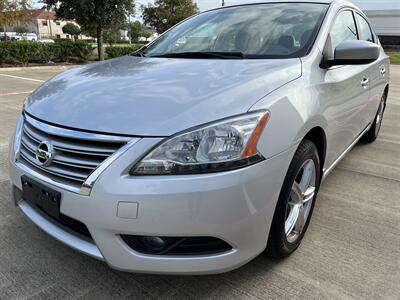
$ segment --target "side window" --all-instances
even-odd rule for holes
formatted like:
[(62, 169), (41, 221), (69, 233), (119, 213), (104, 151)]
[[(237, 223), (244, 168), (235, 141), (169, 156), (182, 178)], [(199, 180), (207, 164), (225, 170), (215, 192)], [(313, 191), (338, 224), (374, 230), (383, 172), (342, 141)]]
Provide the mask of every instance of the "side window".
[(332, 53), (334, 53), (334, 50), (341, 42), (351, 40), (356, 40), (358, 39), (357, 35), (357, 31), (352, 12), (350, 11), (341, 11), (338, 15), (334, 23), (330, 33), (331, 39), (332, 49)]
[(371, 42), (374, 42), (374, 37), (370, 27), (367, 21), (360, 15), (356, 13), (355, 15), (356, 17), (359, 33), (359, 39)]

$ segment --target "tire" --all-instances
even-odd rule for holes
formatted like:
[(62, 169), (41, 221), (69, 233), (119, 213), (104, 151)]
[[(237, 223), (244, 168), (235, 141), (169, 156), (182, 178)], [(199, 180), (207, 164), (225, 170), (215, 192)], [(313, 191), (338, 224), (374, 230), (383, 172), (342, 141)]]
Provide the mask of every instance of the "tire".
[[(272, 223), (266, 251), (268, 255), (274, 258), (283, 258), (288, 256), (296, 250), (300, 244), (307, 229), (311, 218), (316, 198), (319, 188), (321, 175), (320, 160), (316, 146), (310, 140), (303, 140), (299, 146), (292, 160), (285, 178), (277, 204)], [(293, 219), (297, 216), (297, 220)], [(303, 214), (303, 219), (300, 215)]]
[(367, 143), (371, 143), (375, 141), (378, 137), (382, 122), (386, 106), (386, 102), (387, 96), (385, 92), (381, 97), (381, 101), (379, 105), (378, 110), (376, 114), (371, 127), (364, 135), (361, 139), (361, 142)]

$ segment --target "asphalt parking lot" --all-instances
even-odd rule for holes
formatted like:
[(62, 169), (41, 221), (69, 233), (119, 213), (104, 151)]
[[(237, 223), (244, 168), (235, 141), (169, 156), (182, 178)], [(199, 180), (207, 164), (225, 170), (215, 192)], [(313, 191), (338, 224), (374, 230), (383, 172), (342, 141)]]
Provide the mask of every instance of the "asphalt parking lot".
[(10, 186), (6, 165), (9, 139), (25, 97), (43, 81), (63, 70), (59, 67), (35, 69), (24, 68), (12, 70), (0, 69), (0, 299), (35, 298), (39, 299), (56, 298), (82, 298), (99, 299), (122, 298), (150, 299), (157, 298), (191, 299), (205, 298), (230, 299), (234, 298), (249, 299), (400, 299), (400, 66), (393, 66), (390, 94), (380, 137), (374, 144), (356, 146), (332, 173), (322, 186), (308, 232), (301, 246), (295, 254), (283, 261), (273, 261), (262, 255), (243, 267), (227, 274), (200, 277), (160, 276), (124, 273), (112, 270), (102, 263), (72, 250), (47, 235), (26, 219), (23, 215), (10, 201)]

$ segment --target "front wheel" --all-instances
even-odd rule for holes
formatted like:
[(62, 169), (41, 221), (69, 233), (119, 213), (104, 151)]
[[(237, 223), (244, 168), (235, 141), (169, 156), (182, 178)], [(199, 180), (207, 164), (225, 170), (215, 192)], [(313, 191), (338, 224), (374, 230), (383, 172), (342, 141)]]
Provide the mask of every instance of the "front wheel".
[(282, 258), (288, 256), (297, 249), (308, 227), (312, 214), (316, 196), (320, 183), (320, 161), (316, 147), (311, 141), (303, 140), (297, 150), (293, 158), (283, 184), (276, 208), (270, 232), (267, 249), (267, 253), (271, 256), (277, 258)]

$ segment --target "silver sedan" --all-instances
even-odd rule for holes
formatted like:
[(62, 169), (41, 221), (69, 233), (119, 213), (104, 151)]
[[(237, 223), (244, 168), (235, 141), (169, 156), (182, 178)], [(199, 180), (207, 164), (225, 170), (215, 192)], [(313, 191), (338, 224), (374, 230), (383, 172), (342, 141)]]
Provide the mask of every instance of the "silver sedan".
[(321, 0), (316, 2), (268, 2), (231, 6), (198, 14), (170, 29), (149, 45), (128, 56), (75, 68), (52, 78), (26, 99), (10, 149), (10, 170), (15, 204), (36, 224), (50, 235), (75, 249), (105, 262), (113, 268), (126, 271), (177, 274), (204, 274), (225, 272), (241, 266), (263, 252), (280, 259), (289, 255), (300, 245), (309, 224), (320, 185), (345, 154), (360, 140), (369, 144), (377, 138), (385, 109), (389, 85), (389, 62), (366, 16), (350, 2)]

